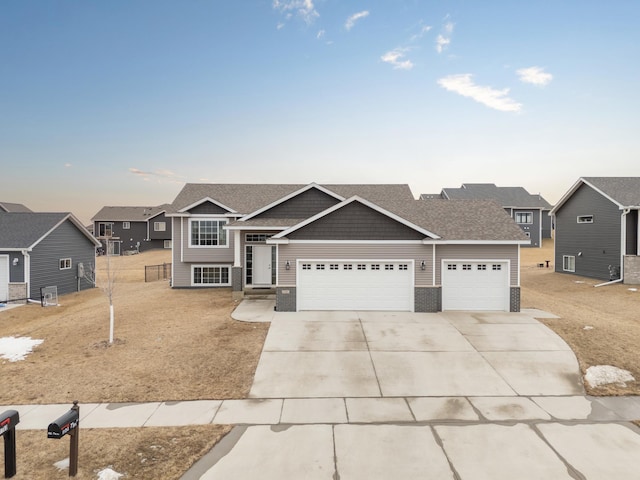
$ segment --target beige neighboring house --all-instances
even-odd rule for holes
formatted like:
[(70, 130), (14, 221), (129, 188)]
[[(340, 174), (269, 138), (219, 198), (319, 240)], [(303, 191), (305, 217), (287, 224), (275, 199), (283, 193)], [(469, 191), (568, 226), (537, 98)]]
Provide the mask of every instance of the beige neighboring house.
[(230, 287), (238, 297), (247, 292), (265, 290), (275, 292), (277, 311), (328, 310), (368, 310), (426, 312), (446, 310), (477, 310), (520, 311), (519, 251), (521, 246), (530, 243), (522, 231), (498, 203), (484, 200), (416, 200), (407, 184), (312, 184), (186, 184), (165, 213), (172, 222), (172, 288)]

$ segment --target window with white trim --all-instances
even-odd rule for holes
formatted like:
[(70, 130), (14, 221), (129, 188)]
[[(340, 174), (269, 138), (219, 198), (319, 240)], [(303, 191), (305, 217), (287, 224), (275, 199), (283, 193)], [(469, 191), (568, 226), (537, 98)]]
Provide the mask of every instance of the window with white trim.
[(502, 269), (502, 265), (500, 264), (493, 264), (492, 266), (492, 270), (495, 271), (501, 271)]
[(98, 236), (101, 237), (112, 237), (113, 235), (113, 223), (99, 222), (98, 225)]
[(323, 270), (325, 269), (325, 265), (323, 264), (316, 264), (316, 270)]
[(563, 257), (563, 271), (574, 272), (575, 272), (575, 256), (571, 256), (565, 255)]
[(593, 223), (593, 215), (582, 215), (577, 217), (577, 223)]
[(311, 270), (311, 264), (302, 264), (302, 269), (305, 270)]
[(210, 285), (229, 286), (230, 282), (229, 266), (196, 266), (198, 265), (192, 267), (192, 283), (194, 286), (203, 285)]
[(372, 264), (371, 266), (371, 270), (380, 270), (380, 265), (378, 264)]
[(166, 231), (166, 222), (162, 222), (158, 221), (159, 222), (154, 222), (154, 231), (158, 232), (162, 232)]
[(353, 265), (351, 264), (344, 264), (343, 266), (343, 270), (351, 270), (353, 269)]
[(128, 221), (124, 221), (123, 220), (122, 225), (123, 230), (131, 229), (130, 228), (130, 222)]
[(464, 271), (468, 271), (472, 269), (472, 268), (471, 264), (463, 264), (462, 266), (462, 270)]
[(71, 269), (72, 267), (72, 259), (70, 258), (64, 258), (59, 260), (59, 269), (62, 270)]
[(477, 270), (481, 271), (485, 271), (487, 269), (487, 265), (485, 264), (478, 264), (477, 266)]
[(272, 237), (273, 234), (266, 234), (262, 233), (258, 234), (252, 233), (246, 233), (245, 236), (245, 241), (248, 242), (265, 242), (268, 238)]
[(398, 267), (399, 270), (408, 270), (408, 265), (406, 264), (400, 264)]
[(447, 270), (457, 270), (457, 265), (455, 264), (448, 264), (447, 266)]
[(164, 248), (167, 249), (171, 249), (172, 247), (172, 240), (164, 240)]
[(515, 212), (515, 219), (516, 223), (521, 224), (532, 224), (533, 222), (533, 216), (532, 212)]
[(226, 230), (222, 227), (228, 222), (225, 220), (197, 219), (190, 219), (190, 247), (228, 247), (228, 239)]

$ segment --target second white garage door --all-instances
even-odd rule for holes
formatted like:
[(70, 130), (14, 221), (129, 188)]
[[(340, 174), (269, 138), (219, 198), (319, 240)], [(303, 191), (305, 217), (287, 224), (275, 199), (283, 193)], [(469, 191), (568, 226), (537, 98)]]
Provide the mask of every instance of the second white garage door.
[(509, 311), (509, 275), (508, 262), (458, 261), (444, 261), (442, 267), (442, 310), (474, 310)]
[(414, 311), (413, 281), (413, 263), (397, 261), (299, 261), (297, 267), (297, 310), (361, 310)]

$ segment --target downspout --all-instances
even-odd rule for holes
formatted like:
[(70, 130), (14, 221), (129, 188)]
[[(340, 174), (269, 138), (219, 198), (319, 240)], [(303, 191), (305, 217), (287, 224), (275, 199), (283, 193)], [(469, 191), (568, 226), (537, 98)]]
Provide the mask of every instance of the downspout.
[(620, 280), (622, 281), (624, 278), (624, 257), (626, 253), (626, 216), (630, 213), (630, 208), (626, 207), (623, 210), (621, 217), (621, 241), (620, 264)]
[(26, 249), (21, 251), (24, 259), (24, 280), (26, 285), (27, 293), (27, 298), (30, 298), (31, 294), (30, 289), (30, 255)]

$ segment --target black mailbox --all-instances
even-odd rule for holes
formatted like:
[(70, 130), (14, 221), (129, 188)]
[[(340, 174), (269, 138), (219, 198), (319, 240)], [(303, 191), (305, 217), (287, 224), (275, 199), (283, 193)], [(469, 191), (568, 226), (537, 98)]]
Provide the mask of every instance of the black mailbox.
[(16, 443), (15, 428), (19, 421), (19, 412), (15, 410), (8, 410), (0, 414), (0, 434), (4, 439), (4, 446), (5, 478), (12, 478), (16, 473)]
[(79, 424), (79, 411), (77, 410), (71, 409), (48, 426), (47, 437), (50, 438), (61, 438), (76, 429)]
[(3, 435), (11, 429), (15, 428), (15, 427), (19, 422), (19, 412), (15, 410), (8, 410), (0, 414), (0, 435)]

